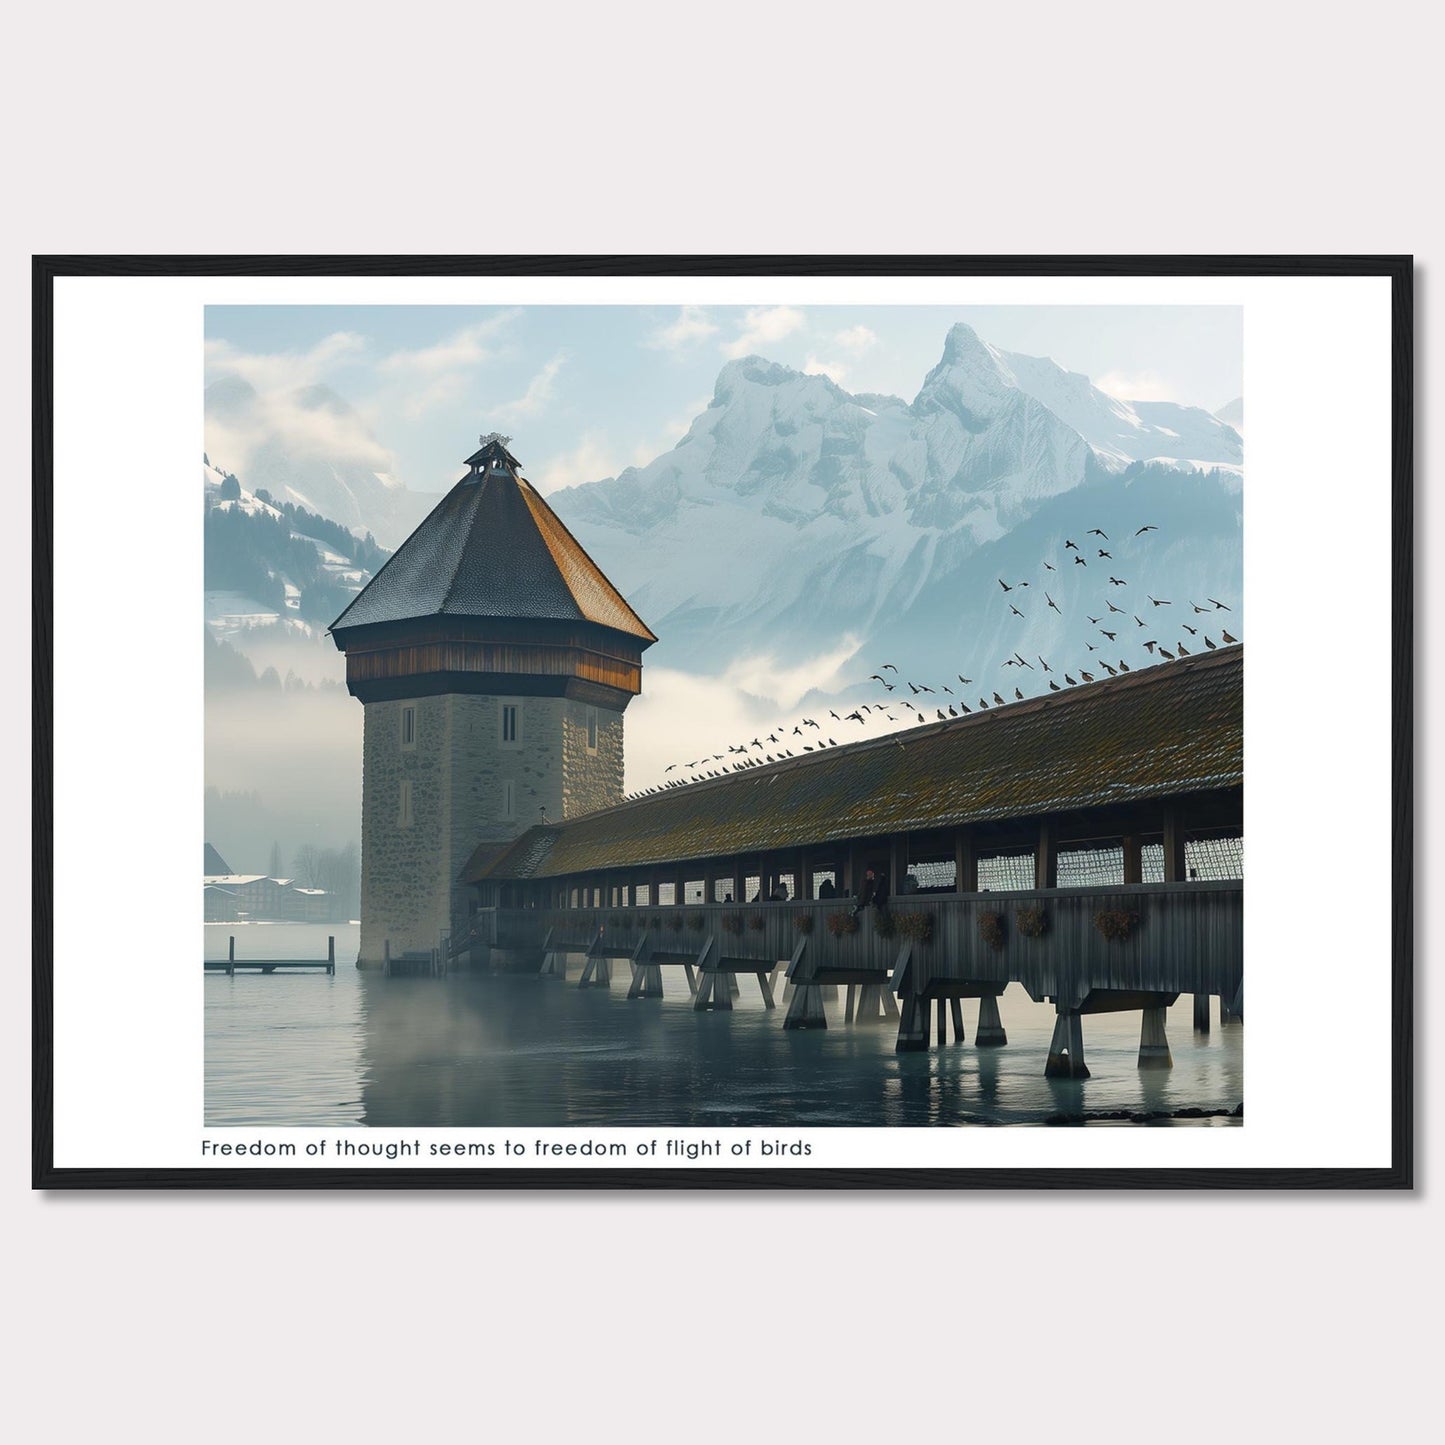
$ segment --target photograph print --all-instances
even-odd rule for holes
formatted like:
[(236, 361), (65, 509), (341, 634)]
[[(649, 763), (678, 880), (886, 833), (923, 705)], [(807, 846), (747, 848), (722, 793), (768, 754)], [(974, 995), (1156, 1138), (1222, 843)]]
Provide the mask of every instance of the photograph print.
[(742, 1130), (807, 1166), (818, 1130), (986, 1130), (1053, 1125), (1244, 1130), (1245, 308), (1220, 304), (726, 305), (206, 305), (204, 321), (205, 866), (204, 1123), (209, 1130), (322, 1127), (365, 1161), (368, 1130), (660, 1130), (660, 1161), (708, 1162), (722, 1130)]

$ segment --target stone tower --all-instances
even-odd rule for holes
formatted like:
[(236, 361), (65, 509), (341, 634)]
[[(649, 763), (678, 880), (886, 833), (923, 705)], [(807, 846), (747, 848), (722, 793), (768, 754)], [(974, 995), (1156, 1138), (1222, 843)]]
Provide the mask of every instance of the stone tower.
[(506, 844), (535, 822), (560, 820), (614, 804), (623, 796), (623, 711), (641, 687), (641, 652), (656, 639), (527, 481), (502, 437), (491, 435), (467, 462), (467, 472), (330, 627), (346, 659), (348, 689), (364, 706), (361, 929), (360, 968), (380, 968), (387, 942), (393, 955), (437, 947), (443, 933), (464, 927), (469, 902), (458, 875), (479, 843)]

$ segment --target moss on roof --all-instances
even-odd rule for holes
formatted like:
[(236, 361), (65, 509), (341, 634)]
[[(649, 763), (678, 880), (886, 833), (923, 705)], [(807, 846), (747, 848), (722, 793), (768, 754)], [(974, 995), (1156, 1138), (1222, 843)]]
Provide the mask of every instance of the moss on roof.
[(1004, 820), (1237, 786), (1242, 783), (1243, 648), (1235, 646), (1019, 703), (652, 794), (560, 824), (530, 828), (500, 858), (479, 849), (462, 874), (467, 881), (552, 877), (802, 846), (813, 843)]

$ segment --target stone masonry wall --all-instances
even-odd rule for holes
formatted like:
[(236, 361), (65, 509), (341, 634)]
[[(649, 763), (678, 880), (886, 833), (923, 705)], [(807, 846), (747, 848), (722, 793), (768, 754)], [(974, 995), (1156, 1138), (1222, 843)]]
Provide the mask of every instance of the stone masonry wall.
[[(380, 968), (387, 939), (394, 954), (437, 946), (442, 932), (462, 926), (473, 896), (456, 878), (479, 842), (507, 842), (546, 817), (553, 822), (621, 800), (622, 781), (622, 714), (599, 708), (597, 752), (587, 751), (586, 705), (562, 698), (447, 695), (366, 704), (363, 750), (363, 801), (361, 966)], [(507, 702), (519, 707), (520, 737), (515, 747), (501, 742), (501, 707)], [(416, 744), (410, 751), (401, 745), (401, 713), (407, 705), (416, 709)], [(408, 827), (400, 819), (401, 782), (412, 784), (412, 822)], [(504, 783), (510, 779), (514, 789), (513, 817), (503, 817)]]

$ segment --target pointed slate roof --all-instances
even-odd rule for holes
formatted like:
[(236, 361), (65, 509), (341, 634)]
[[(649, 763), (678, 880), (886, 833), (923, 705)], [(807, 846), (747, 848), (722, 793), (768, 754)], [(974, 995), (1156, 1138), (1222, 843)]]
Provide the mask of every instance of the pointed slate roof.
[(518, 474), (520, 464), (495, 436), (467, 461), (472, 469), (442, 500), (330, 627), (333, 634), (370, 625), (445, 616), (485, 619), (584, 621), (640, 638), (643, 648), (657, 640), (528, 481)]

